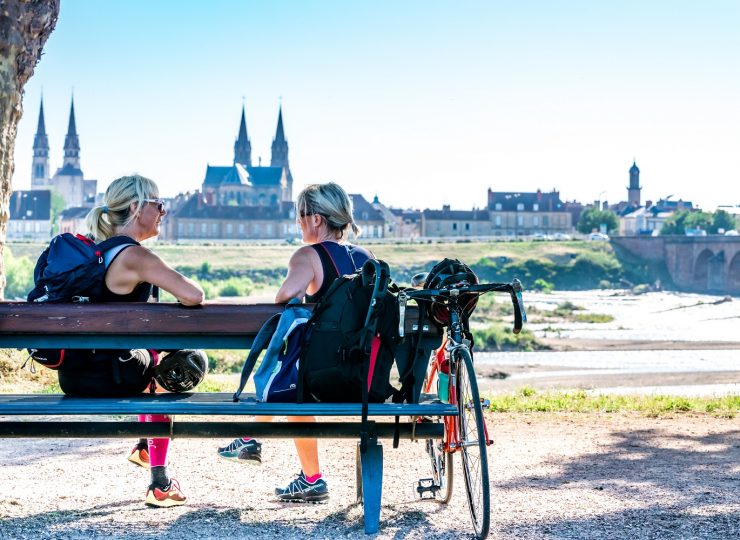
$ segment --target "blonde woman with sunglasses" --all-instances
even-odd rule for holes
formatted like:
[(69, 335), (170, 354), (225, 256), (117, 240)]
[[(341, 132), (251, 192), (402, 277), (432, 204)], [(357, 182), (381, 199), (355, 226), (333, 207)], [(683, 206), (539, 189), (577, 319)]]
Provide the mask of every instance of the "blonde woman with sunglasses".
[[(155, 182), (138, 174), (115, 179), (105, 192), (103, 205), (93, 208), (87, 216), (87, 226), (94, 241), (98, 243), (118, 235), (129, 240), (103, 253), (106, 269), (103, 295), (100, 302), (146, 302), (151, 298), (154, 285), (169, 292), (182, 304), (192, 306), (204, 302), (204, 292), (197, 283), (174, 270), (152, 251), (139, 243), (159, 234), (162, 219), (167, 213), (164, 201), (159, 198), (159, 191)], [(58, 371), (60, 387), (65, 394), (97, 397), (133, 395), (144, 392), (151, 384), (154, 367), (158, 361), (158, 353), (152, 350), (133, 349), (110, 351), (98, 350), (81, 352), (87, 354), (86, 361), (64, 362)], [(148, 506), (162, 507), (177, 506), (185, 503), (186, 499), (176, 479), (170, 477), (167, 470), (169, 438), (154, 438), (139, 441), (130, 454), (129, 461), (151, 469), (151, 481), (144, 501)], [(161, 422), (170, 421), (166, 415), (140, 415), (139, 421)]]

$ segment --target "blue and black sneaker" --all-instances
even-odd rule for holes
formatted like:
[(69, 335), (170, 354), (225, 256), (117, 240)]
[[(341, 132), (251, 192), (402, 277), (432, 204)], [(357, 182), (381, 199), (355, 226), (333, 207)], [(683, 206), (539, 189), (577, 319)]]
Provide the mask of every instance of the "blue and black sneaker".
[(228, 445), (224, 447), (218, 448), (218, 455), (224, 458), (245, 463), (261, 464), (261, 443), (254, 439), (249, 439), (237, 438)]
[(302, 471), (286, 488), (276, 488), (275, 491), (276, 496), (280, 501), (300, 503), (319, 503), (325, 501), (329, 498), (329, 492), (327, 484), (323, 479), (318, 479), (313, 483), (309, 483), (306, 479), (305, 475)]

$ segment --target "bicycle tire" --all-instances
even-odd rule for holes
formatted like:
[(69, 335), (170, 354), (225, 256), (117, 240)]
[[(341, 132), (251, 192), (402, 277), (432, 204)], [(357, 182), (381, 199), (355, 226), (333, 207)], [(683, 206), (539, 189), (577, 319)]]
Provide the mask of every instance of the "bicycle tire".
[(462, 467), (471, 518), (477, 538), (483, 539), (487, 537), (490, 526), (490, 490), (486, 440), (483, 415), (478, 388), (470, 352), (463, 348), (452, 352), (460, 357), (456, 365), (457, 369), (456, 384), (458, 412), (458, 429)]

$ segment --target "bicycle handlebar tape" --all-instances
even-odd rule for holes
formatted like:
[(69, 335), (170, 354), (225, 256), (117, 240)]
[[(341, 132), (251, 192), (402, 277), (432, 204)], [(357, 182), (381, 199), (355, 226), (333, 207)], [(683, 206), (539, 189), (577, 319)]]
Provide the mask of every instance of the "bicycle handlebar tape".
[(510, 292), (512, 302), (514, 309), (514, 323), (513, 334), (519, 334), (523, 326), (523, 324), (526, 320), (526, 316), (523, 305), (522, 290), (521, 282), (518, 279), (514, 278), (512, 282), (512, 288)]

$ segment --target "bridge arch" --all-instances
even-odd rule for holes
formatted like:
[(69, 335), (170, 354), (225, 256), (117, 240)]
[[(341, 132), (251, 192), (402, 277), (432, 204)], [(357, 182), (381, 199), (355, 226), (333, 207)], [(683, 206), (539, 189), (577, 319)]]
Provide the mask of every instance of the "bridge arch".
[(707, 288), (709, 273), (709, 263), (713, 256), (712, 251), (704, 248), (696, 259), (694, 264), (693, 279), (694, 286), (701, 289), (705, 289)]
[(727, 281), (728, 279), (728, 290), (735, 292), (740, 293), (740, 250), (734, 256), (730, 262), (728, 268)]

